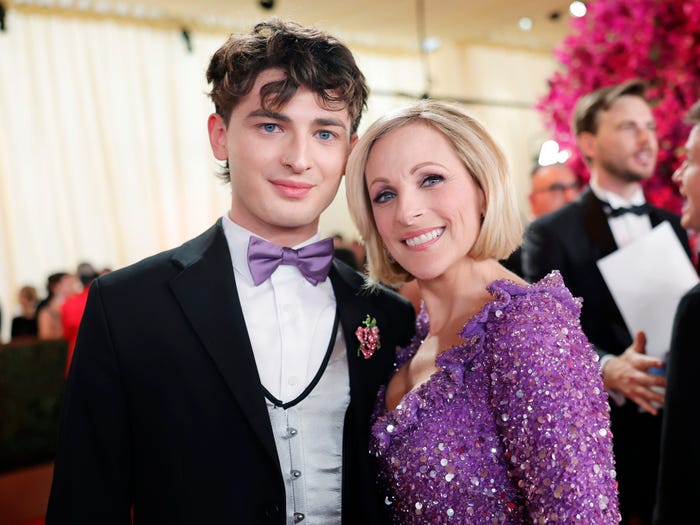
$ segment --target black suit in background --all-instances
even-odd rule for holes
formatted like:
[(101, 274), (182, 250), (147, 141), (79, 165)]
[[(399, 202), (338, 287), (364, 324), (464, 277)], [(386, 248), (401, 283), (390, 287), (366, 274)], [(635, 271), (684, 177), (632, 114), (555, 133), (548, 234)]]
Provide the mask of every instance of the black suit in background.
[[(47, 524), (128, 524), (132, 501), (135, 524), (286, 524), (284, 485), (263, 392), (237, 294), (229, 249), (220, 223), (182, 246), (97, 279), (91, 288), (70, 372)], [(375, 471), (368, 449), (370, 415), (379, 386), (387, 381), (393, 369), (395, 346), (406, 343), (413, 330), (413, 307), (388, 290), (371, 295), (361, 289), (363, 278), (344, 264), (335, 261), (330, 276), (347, 345), (351, 400), (345, 419), (343, 442), (343, 524), (379, 523), (382, 504), (376, 491)], [(354, 332), (368, 314), (376, 318), (383, 346), (368, 361), (358, 356)]]
[[(632, 344), (633, 339), (596, 264), (597, 260), (615, 251), (617, 247), (601, 203), (589, 188), (575, 201), (552, 213), (539, 218), (528, 226), (523, 247), (523, 268), (526, 280), (534, 282), (554, 269), (560, 270), (566, 285), (574, 295), (583, 298), (581, 321), (584, 332), (600, 353), (621, 354)], [(640, 412), (636, 404), (628, 400), (622, 407), (611, 402), (611, 424), (620, 491), (620, 505), (623, 518), (633, 511), (642, 515), (650, 522), (655, 496), (661, 426), (661, 417)], [(659, 208), (653, 208), (649, 215), (653, 227), (668, 220), (690, 257), (687, 235), (676, 215)]]
[(654, 518), (654, 525), (673, 525), (687, 522), (692, 515), (690, 508), (700, 492), (700, 451), (697, 424), (699, 390), (698, 389), (698, 374), (700, 370), (700, 332), (697, 327), (700, 322), (700, 284), (698, 284), (681, 299), (675, 315), (667, 373), (667, 382), (665, 408), (663, 414), (661, 452), (659, 480)]
[(523, 278), (522, 257), (522, 247), (520, 246), (507, 258), (499, 261), (505, 268), (519, 276)]

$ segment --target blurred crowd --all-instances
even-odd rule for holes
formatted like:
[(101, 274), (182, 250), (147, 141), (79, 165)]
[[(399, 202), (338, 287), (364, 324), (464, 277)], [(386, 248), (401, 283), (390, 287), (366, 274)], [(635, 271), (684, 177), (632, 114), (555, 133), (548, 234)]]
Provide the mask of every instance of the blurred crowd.
[[(109, 272), (110, 268), (96, 269), (90, 262), (81, 262), (74, 272), (62, 271), (51, 273), (46, 279), (44, 296), (40, 296), (35, 286), (27, 284), (21, 287), (17, 294), (17, 303), (14, 310), (8, 310), (7, 321), (11, 323), (9, 344), (25, 343), (37, 340), (66, 340), (69, 344), (69, 355), (74, 347), (89, 288), (93, 280), (100, 275)], [(4, 322), (2, 316), (0, 316), (0, 323)]]

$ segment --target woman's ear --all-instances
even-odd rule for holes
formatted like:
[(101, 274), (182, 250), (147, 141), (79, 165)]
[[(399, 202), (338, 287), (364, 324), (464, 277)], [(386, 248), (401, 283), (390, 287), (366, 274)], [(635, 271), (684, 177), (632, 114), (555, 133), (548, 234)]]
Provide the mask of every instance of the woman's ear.
[(479, 186), (480, 204), (480, 210), (481, 222), (483, 223), (487, 210), (487, 204), (485, 194), (482, 188), (480, 187)]

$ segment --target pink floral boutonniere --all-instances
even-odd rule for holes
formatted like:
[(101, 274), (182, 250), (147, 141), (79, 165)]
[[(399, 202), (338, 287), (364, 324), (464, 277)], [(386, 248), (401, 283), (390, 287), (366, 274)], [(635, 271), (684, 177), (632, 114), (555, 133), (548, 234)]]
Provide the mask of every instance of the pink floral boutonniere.
[(358, 358), (361, 354), (365, 359), (369, 359), (381, 346), (379, 331), (375, 318), (372, 317), (368, 314), (362, 325), (356, 329), (355, 334), (360, 344), (358, 348)]

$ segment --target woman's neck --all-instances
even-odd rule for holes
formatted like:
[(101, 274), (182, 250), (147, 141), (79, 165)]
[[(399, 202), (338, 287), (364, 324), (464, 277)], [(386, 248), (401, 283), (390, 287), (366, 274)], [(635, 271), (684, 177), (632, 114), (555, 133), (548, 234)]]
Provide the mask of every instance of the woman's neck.
[(500, 265), (494, 260), (475, 261), (469, 258), (466, 262), (438, 277), (427, 280), (418, 280), (418, 285), (430, 319), (430, 334), (438, 334), (447, 330), (453, 333), (456, 326), (458, 331), (464, 323), (481, 309), (491, 298), (486, 288), (492, 281), (502, 276), (498, 269)]

